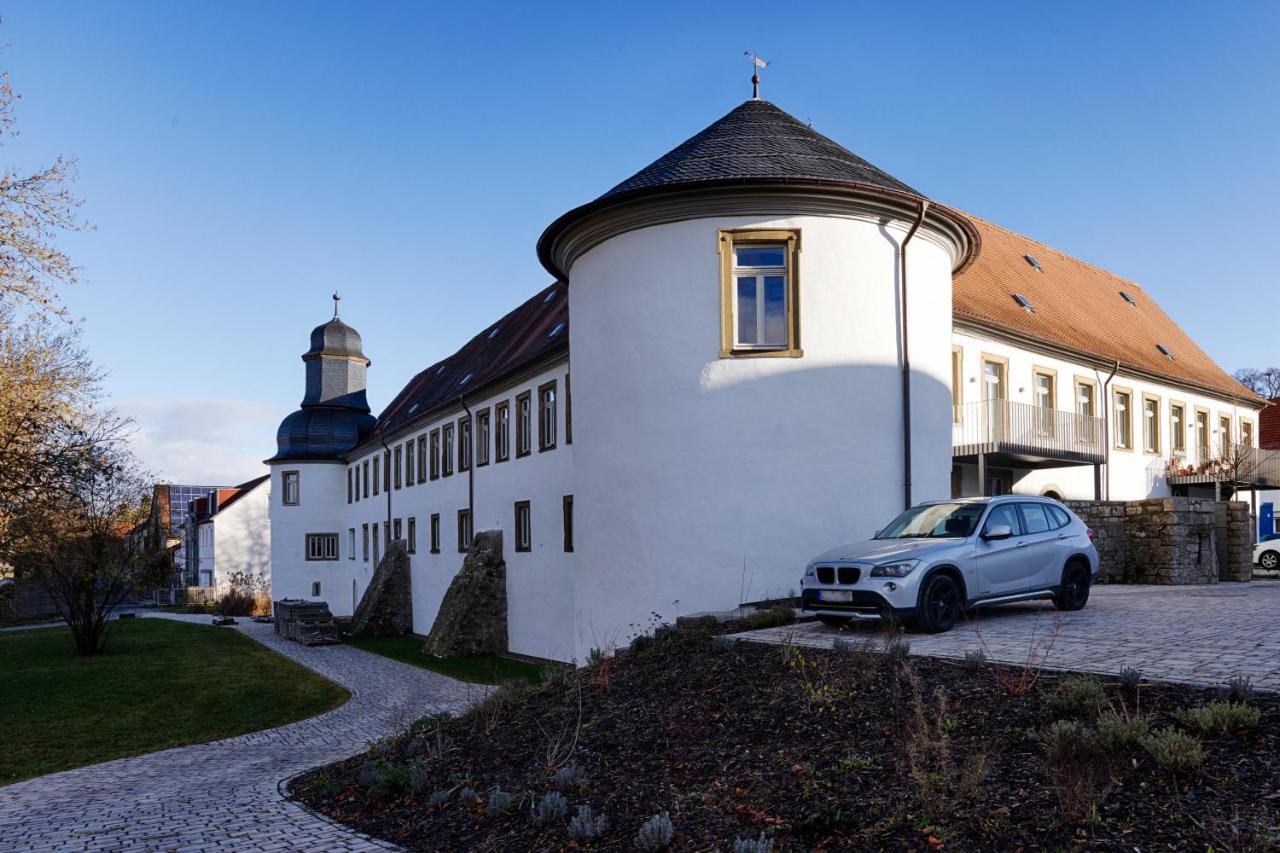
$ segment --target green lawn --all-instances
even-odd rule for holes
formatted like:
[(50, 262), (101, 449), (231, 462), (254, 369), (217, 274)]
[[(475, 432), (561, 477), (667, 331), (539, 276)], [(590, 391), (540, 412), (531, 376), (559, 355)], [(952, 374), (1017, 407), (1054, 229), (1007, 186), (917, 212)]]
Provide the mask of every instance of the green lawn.
[(114, 623), (105, 655), (76, 657), (67, 627), (0, 633), (0, 784), (98, 762), (270, 728), (332, 709), (350, 698), (346, 690), (230, 629), (143, 617)]
[(441, 658), (423, 652), (423, 639), (412, 635), (381, 637), (351, 636), (344, 633), (342, 637), (343, 642), (366, 651), (440, 673), (462, 681), (486, 684), (499, 684), (505, 681), (518, 680), (534, 683), (542, 681), (542, 668), (538, 665), (514, 659), (492, 656)]

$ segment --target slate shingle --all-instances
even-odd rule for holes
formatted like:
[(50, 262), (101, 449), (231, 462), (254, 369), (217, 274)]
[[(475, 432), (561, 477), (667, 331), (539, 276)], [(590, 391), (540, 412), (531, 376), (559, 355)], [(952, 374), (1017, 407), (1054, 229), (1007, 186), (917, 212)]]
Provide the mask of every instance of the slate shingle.
[(869, 185), (919, 196), (915, 190), (819, 133), (771, 103), (763, 100), (751, 100), (742, 104), (708, 127), (601, 196), (603, 200), (626, 192), (692, 183), (772, 179), (786, 181), (809, 181)]

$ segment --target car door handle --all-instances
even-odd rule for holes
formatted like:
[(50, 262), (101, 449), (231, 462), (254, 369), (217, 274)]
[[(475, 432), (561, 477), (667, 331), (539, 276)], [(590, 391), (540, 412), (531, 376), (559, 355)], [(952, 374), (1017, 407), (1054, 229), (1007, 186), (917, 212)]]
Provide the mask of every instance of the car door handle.
[(1020, 541), (1016, 543), (1015, 547), (1020, 548), (1026, 547), (1029, 544), (1025, 541)]
[(1055, 537), (1059, 540), (1065, 539), (1068, 538), (1068, 534), (1062, 533), (1064, 534), (1059, 534)]

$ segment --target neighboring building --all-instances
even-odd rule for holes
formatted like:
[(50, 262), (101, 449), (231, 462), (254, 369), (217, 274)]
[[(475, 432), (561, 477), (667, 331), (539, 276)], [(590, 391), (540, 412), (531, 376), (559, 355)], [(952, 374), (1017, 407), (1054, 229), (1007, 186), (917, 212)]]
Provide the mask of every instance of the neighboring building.
[(1228, 447), (1255, 443), (1261, 401), (1220, 370), (1138, 286), (925, 197), (765, 101), (750, 100), (599, 198), (562, 216), (543, 233), (537, 253), (556, 281), (448, 357), (415, 376), (375, 420), (365, 398), (366, 359), (359, 335), (337, 317), (312, 332), (303, 405), (281, 423), (272, 468), (272, 560), (276, 596), (324, 598), (339, 616), (353, 611), (389, 541), (405, 540), (410, 551), (415, 631), (427, 632), (475, 529), (504, 531), (510, 649), (565, 661), (627, 638), (660, 619), (793, 592), (806, 559), (836, 543), (867, 537), (912, 501), (985, 491), (1123, 498), (1215, 488), (1195, 470)]
[(196, 585), (198, 581), (197, 568), (189, 563), (184, 539), (189, 503), (225, 487), (182, 484), (158, 483), (153, 488), (150, 516), (145, 526), (147, 551), (153, 553), (163, 550), (171, 552), (174, 564), (174, 586)]
[(264, 589), (270, 590), (271, 577), (270, 548), (271, 532), (268, 511), (270, 495), (270, 477), (265, 475), (235, 487), (214, 490), (204, 497), (191, 501), (186, 528), (186, 554), (189, 565), (193, 567), (198, 586), (224, 590), (233, 576), (242, 573), (255, 578)]

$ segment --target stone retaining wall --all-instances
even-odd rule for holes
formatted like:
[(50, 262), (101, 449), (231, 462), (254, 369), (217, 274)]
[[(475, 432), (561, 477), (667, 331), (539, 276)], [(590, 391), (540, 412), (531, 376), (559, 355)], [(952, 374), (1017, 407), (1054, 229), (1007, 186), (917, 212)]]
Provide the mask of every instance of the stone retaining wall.
[(1199, 498), (1171, 497), (1129, 501), (1070, 501), (1066, 503), (1095, 532), (1100, 561), (1100, 580), (1113, 583), (1198, 584), (1249, 580), (1252, 572), (1252, 548), (1248, 505), (1242, 502), (1220, 502)]

